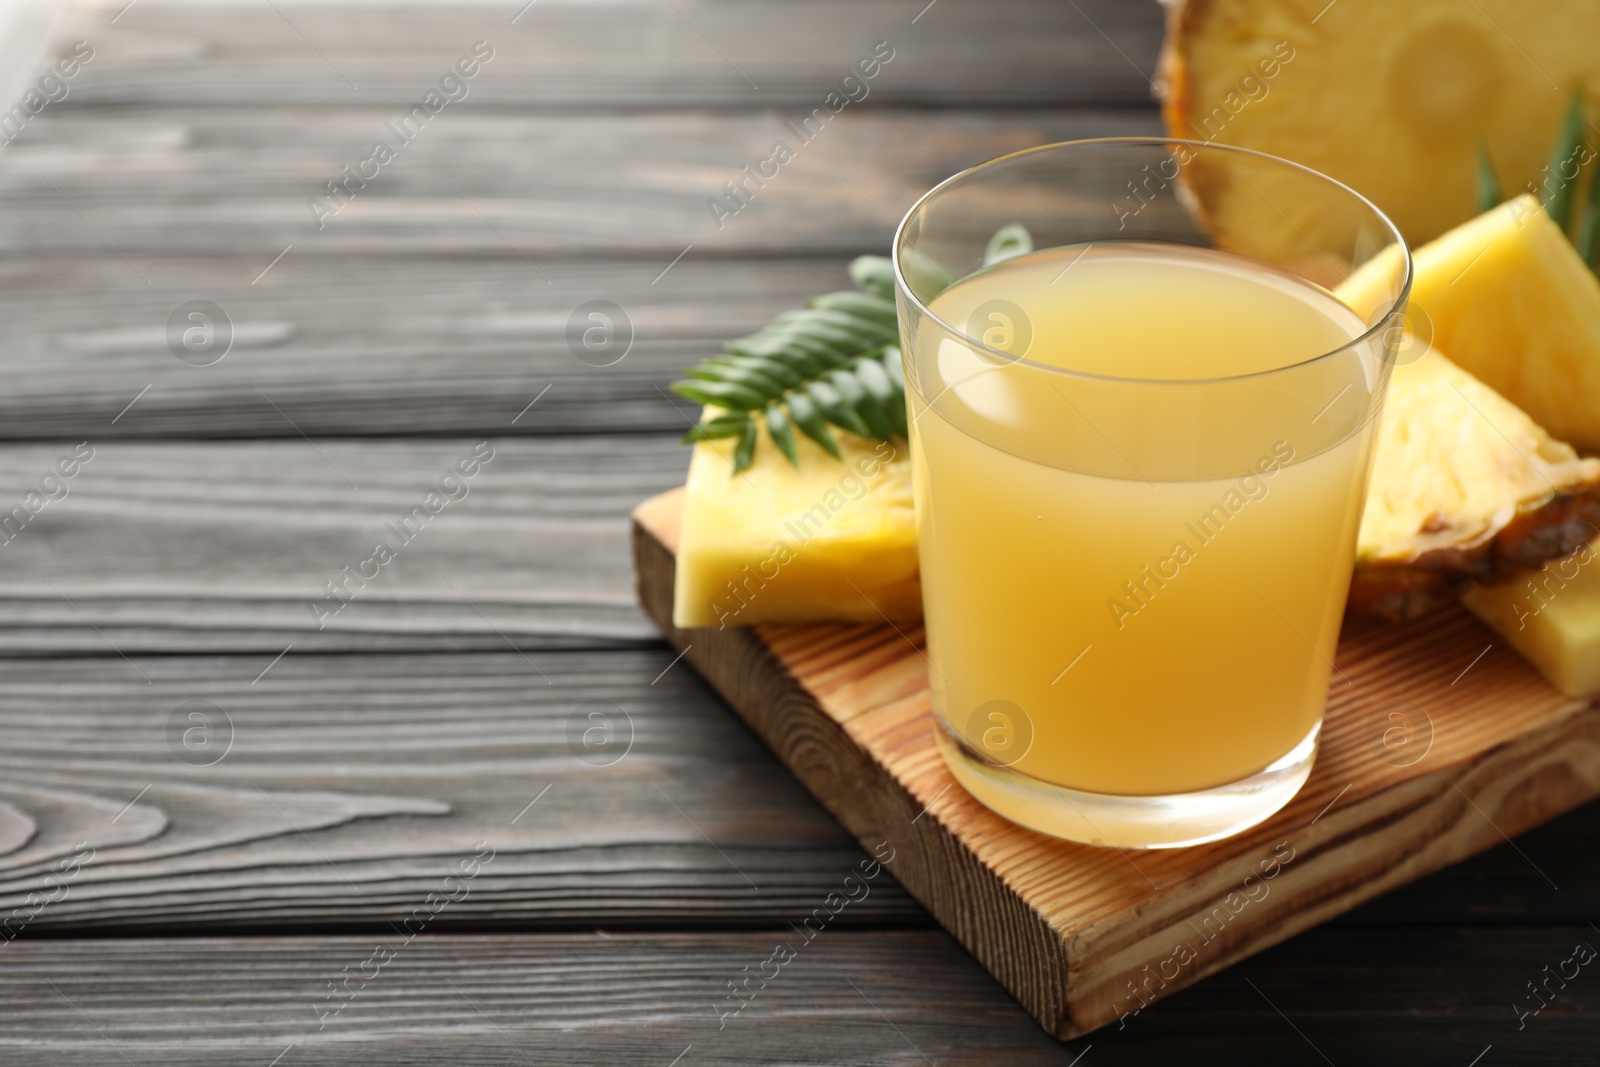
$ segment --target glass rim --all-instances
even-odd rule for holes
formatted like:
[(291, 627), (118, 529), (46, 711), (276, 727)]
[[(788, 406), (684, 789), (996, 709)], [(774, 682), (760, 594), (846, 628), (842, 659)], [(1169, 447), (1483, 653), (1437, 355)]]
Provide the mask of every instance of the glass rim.
[[(987, 353), (1008, 364), (1021, 364), (1032, 369), (1087, 380), (1146, 385), (1195, 385), (1242, 381), (1290, 372), (1338, 355), (1370, 341), (1389, 328), (1389, 322), (1408, 301), (1414, 278), (1412, 250), (1395, 223), (1369, 199), (1344, 183), (1310, 167), (1282, 157), (1252, 149), (1181, 138), (1137, 136), (1117, 136), (1054, 142), (1006, 153), (961, 170), (934, 185), (911, 206), (895, 229), (890, 256), (896, 287), (910, 300), (920, 315), (932, 321), (940, 329), (981, 352)], [(1116, 146), (1181, 146), (1253, 157), (1286, 167), (1339, 189), (1366, 207), (1382, 223), (1402, 251), (1404, 275), (1399, 294), (1364, 332), (1335, 348), (1283, 366), (1241, 374), (1177, 379), (1097, 374), (1042, 363), (996, 349), (940, 318), (913, 292), (903, 273), (900, 252), (910, 223), (930, 200), (951, 186), (1007, 162), (1027, 156), (1064, 149)]]

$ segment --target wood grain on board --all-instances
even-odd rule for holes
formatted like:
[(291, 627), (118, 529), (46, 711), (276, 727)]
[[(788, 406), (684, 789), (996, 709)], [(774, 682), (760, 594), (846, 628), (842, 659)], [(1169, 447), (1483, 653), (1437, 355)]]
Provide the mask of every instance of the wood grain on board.
[[(671, 628), (672, 568), (681, 490), (643, 503), (635, 512), (635, 555), (641, 601), (672, 641), (869, 851), (886, 841), (900, 853), (895, 875), (1046, 1027), (1064, 1038), (1090, 1031), (1379, 894), (1508, 839), (1600, 794), (1600, 716), (1590, 701), (1565, 698), (1506, 650), (1473, 663), (1488, 642), (1485, 631), (1462, 611), (1441, 612), (1407, 628), (1354, 625), (1344, 635), (1316, 768), (1302, 792), (1273, 819), (1230, 840), (1191, 849), (1134, 853), (1069, 844), (1021, 829), (990, 812), (953, 783), (934, 746), (920, 629), (832, 625), (681, 631)], [(1409, 731), (1404, 745), (1391, 733), (1398, 721)]]

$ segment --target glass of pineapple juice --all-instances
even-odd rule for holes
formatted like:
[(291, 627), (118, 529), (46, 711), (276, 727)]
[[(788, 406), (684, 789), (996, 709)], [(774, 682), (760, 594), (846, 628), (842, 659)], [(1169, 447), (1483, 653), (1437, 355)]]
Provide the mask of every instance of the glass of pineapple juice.
[[(1223, 838), (1259, 823), (1288, 802), (1310, 775), (1330, 684), (1346, 685), (1333, 664), (1378, 417), (1395, 354), (1411, 272), (1410, 257), (1378, 254), (1404, 241), (1393, 224), (1365, 198), (1315, 171), (1260, 153), (1197, 142), (1121, 138), (1043, 146), (989, 162), (944, 181), (913, 206), (895, 234), (894, 257), (906, 376), (930, 678), (939, 748), (957, 780), (985, 805), (1019, 824), (1069, 840), (1119, 848), (1177, 847)], [(1214, 232), (1202, 209), (1207, 182), (1260, 193), (1251, 224)], [(1356, 270), (1386, 299), (1359, 315), (1333, 293)], [(1335, 189), (1338, 207), (1295, 193)]]

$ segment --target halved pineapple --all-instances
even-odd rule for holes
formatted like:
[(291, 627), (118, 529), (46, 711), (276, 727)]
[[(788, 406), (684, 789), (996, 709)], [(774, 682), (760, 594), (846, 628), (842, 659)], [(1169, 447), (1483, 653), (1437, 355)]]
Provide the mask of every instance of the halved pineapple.
[[(1474, 180), (1481, 139), (1508, 194), (1538, 187), (1572, 90), (1588, 85), (1592, 106), (1600, 89), (1600, 5), (1590, 0), (1169, 0), (1169, 23), (1159, 80), (1167, 129), (1172, 136), (1253, 148), (1309, 165), (1367, 195), (1396, 222), (1412, 244), (1425, 242), (1475, 214)], [(1303, 249), (1306, 237), (1326, 246), (1325, 220), (1336, 219), (1336, 202), (1275, 189), (1270, 173), (1253, 179), (1259, 189), (1231, 182), (1202, 156), (1193, 162), (1191, 184), (1214, 231), (1273, 235), (1286, 259)]]
[(727, 440), (697, 443), (691, 459), (676, 561), (674, 626), (723, 628), (772, 621), (837, 621), (870, 622), (919, 618), (922, 606), (908, 448), (904, 441), (878, 443), (835, 429), (843, 459), (835, 459), (808, 438), (796, 434), (800, 465), (792, 466), (775, 447), (757, 448), (751, 467), (735, 475)]
[(1393, 618), (1411, 617), (1462, 592), (1470, 579), (1497, 580), (1568, 554), (1592, 538), (1600, 518), (1600, 459), (1579, 459), (1571, 447), (1551, 437), (1524, 412), (1435, 351), (1429, 350), (1416, 362), (1395, 368), (1379, 429), (1371, 485), (1361, 523), (1350, 606), (1353, 611)]

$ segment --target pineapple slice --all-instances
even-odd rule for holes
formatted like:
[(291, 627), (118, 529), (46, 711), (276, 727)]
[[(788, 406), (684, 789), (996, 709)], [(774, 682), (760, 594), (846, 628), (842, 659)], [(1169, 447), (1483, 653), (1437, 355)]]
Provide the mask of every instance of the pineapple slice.
[(1418, 250), (1411, 302), (1432, 325), (1433, 341), (1453, 361), (1517, 405), (1556, 436), (1589, 453), (1600, 452), (1600, 281), (1584, 264), (1566, 237), (1532, 197), (1522, 196), (1482, 215)]
[[(1581, 293), (1595, 282), (1536, 202), (1526, 197), (1502, 205), (1416, 252), (1411, 316), (1452, 359), (1459, 347), (1475, 354), (1476, 362), (1462, 370), (1431, 350), (1414, 365), (1396, 368), (1381, 425), (1351, 596), (1352, 610), (1394, 618), (1411, 617), (1460, 592), (1471, 578), (1494, 581), (1570, 553), (1594, 535), (1593, 521), (1600, 521), (1600, 463), (1582, 459), (1517, 406), (1492, 388), (1515, 376), (1515, 363), (1536, 353), (1569, 351), (1563, 340), (1581, 331), (1571, 309), (1557, 313), (1558, 297), (1540, 298), (1541, 276)], [(1337, 290), (1338, 297), (1366, 318), (1386, 301), (1398, 246), (1390, 246), (1358, 269)], [(1488, 364), (1485, 383), (1468, 373)], [(1525, 307), (1544, 308), (1540, 315), (1519, 315)], [(1557, 265), (1539, 272), (1529, 262)]]
[[(1542, 187), (1548, 158), (1574, 85), (1590, 86), (1591, 113), (1600, 79), (1600, 3), (1580, 0), (1169, 0), (1168, 32), (1159, 81), (1169, 135), (1253, 148), (1304, 163), (1363, 192), (1394, 220), (1413, 245), (1423, 243), (1476, 214), (1474, 184), (1480, 138), (1508, 192)], [(1306, 236), (1326, 247), (1337, 223), (1335, 195), (1320, 199), (1275, 189), (1269, 172), (1253, 178), (1256, 187), (1230, 181), (1212, 162), (1199, 157), (1191, 167), (1191, 183), (1215, 232), (1269, 235), (1280, 262), (1302, 255)]]
[(923, 611), (908, 449), (905, 442), (876, 443), (836, 429), (843, 460), (836, 460), (808, 438), (798, 435), (799, 467), (792, 466), (769, 442), (757, 449), (753, 464), (741, 474), (734, 474), (727, 440), (697, 443), (690, 464), (677, 557), (673, 623), (680, 627), (722, 627), (773, 621), (843, 621), (881, 623), (885, 619), (917, 619)]
[(1470, 578), (1498, 579), (1571, 552), (1591, 538), (1600, 519), (1600, 459), (1579, 459), (1570, 446), (1556, 440), (1511, 403), (1431, 349), (1415, 362), (1395, 369), (1377, 438), (1372, 478), (1358, 538), (1357, 564), (1350, 597), (1351, 610), (1393, 618), (1408, 618), (1460, 593)]
[(1594, 566), (1600, 555), (1600, 538), (1566, 559), (1552, 563), (1521, 581), (1471, 588), (1464, 597), (1466, 605), (1528, 659), (1559, 689), (1571, 696), (1600, 695), (1600, 566)]

